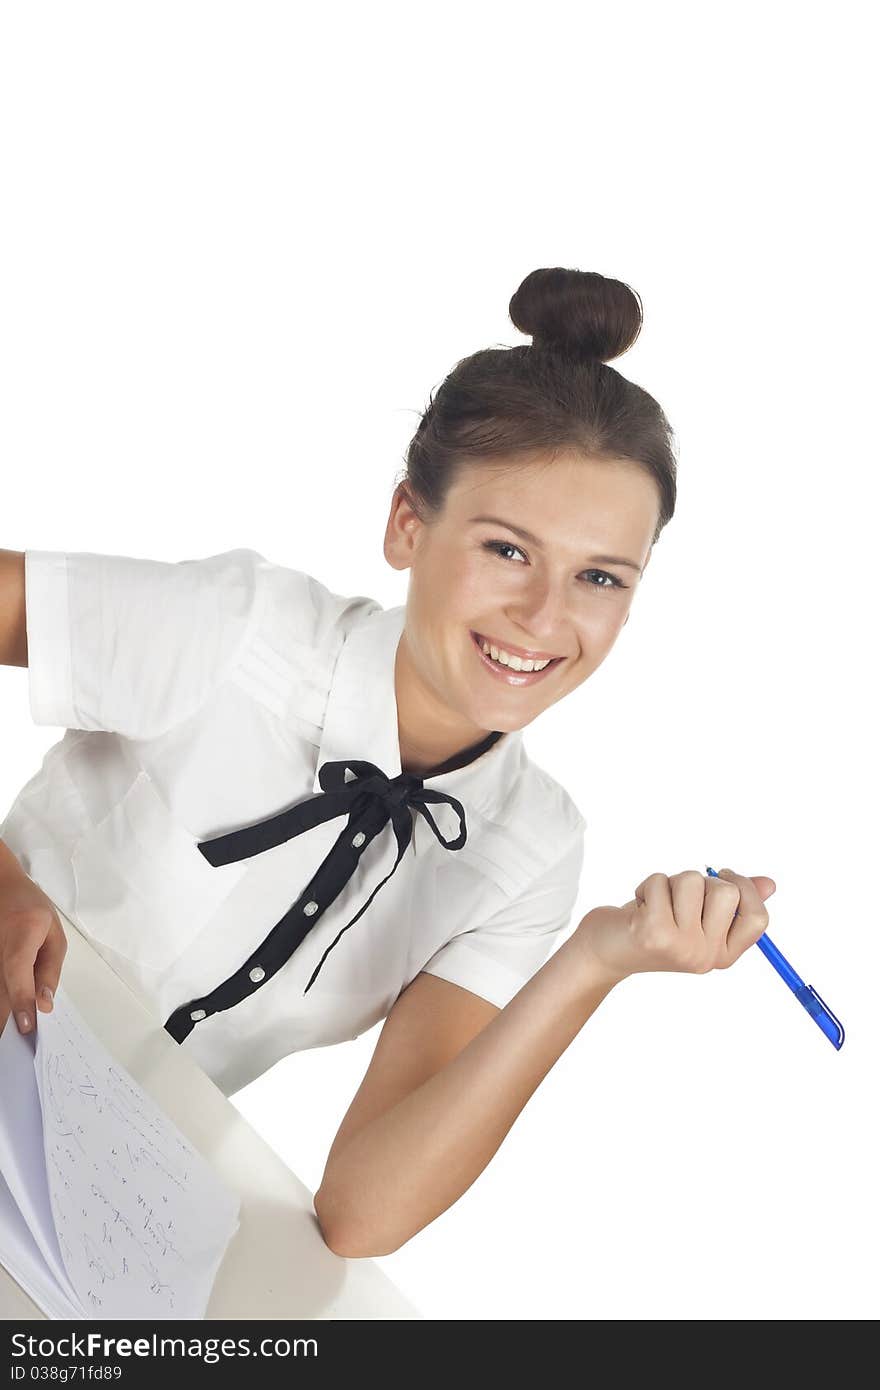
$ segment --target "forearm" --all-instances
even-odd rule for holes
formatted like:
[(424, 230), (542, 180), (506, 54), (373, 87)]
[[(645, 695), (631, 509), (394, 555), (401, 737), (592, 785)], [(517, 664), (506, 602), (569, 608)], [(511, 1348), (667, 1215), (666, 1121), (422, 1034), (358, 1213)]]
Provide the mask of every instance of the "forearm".
[(391, 1253), (452, 1205), (468, 1189), (490, 1161), (533, 1092), (616, 983), (588, 967), (582, 954), (569, 938), (482, 1031), (453, 1060), (396, 1105), (355, 1134), (329, 1163), (315, 1201), (316, 1212), (333, 1249), (342, 1256), (363, 1257)]
[(25, 553), (0, 549), (0, 664), (22, 667), (28, 666), (25, 589), (26, 576)]
[(16, 881), (27, 876), (19, 860), (0, 838), (0, 883)]

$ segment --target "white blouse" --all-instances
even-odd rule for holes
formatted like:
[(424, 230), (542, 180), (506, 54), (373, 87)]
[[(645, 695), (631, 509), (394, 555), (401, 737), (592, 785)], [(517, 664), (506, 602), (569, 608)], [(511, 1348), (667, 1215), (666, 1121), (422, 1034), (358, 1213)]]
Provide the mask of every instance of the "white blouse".
[[(212, 865), (197, 846), (326, 793), (318, 775), (331, 760), (366, 760), (391, 779), (401, 776), (393, 669), (406, 606), (384, 609), (368, 596), (340, 597), (307, 574), (271, 562), (250, 548), (177, 563), (114, 555), (25, 551), (29, 704), (34, 722), (67, 729), (10, 807), (0, 835), (26, 871), (86, 936), (161, 1023), (190, 1018), (181, 1045), (227, 1096), (292, 1052), (354, 1038), (385, 1017), (401, 992), (421, 970), (453, 982), (503, 1007), (542, 964), (568, 928), (583, 864), (585, 820), (567, 792), (527, 756), (520, 731), (503, 734), (472, 763), (421, 781), (461, 803), (466, 823), (466, 842), (450, 850), (414, 808), (410, 845), (365, 912), (338, 939), (306, 992), (318, 962), (398, 860), (398, 841), (391, 821), (362, 839), (354, 872), (331, 903), (297, 902), (348, 825), (340, 815), (239, 861)], [(270, 934), (295, 904), (315, 920), (288, 950), (283, 930), (274, 937), (276, 962), (270, 974), (258, 964)], [(445, 842), (455, 841), (463, 827), (454, 805), (431, 802), (428, 808)], [(224, 984), (236, 1002), (205, 1008), (207, 998)]]

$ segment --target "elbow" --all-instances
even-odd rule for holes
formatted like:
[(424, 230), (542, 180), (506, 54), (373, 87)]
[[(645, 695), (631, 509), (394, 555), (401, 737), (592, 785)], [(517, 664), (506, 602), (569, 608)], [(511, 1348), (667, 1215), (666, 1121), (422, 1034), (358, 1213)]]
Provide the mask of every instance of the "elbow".
[(320, 1187), (313, 1197), (313, 1206), (323, 1241), (331, 1252), (343, 1258), (373, 1258), (393, 1253), (405, 1242), (396, 1245), (379, 1239), (355, 1219), (348, 1218), (339, 1210), (339, 1205), (324, 1193)]

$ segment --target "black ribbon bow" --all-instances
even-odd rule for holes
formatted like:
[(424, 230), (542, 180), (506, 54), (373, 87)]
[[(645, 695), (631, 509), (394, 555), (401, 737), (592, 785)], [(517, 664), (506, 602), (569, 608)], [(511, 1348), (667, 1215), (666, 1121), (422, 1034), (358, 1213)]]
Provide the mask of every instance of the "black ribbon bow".
[[(390, 780), (377, 765), (361, 760), (324, 762), (318, 773), (323, 791), (271, 817), (197, 844), (202, 855), (215, 867), (243, 860), (275, 847), (312, 828), (347, 812), (349, 820), (302, 894), (238, 971), (210, 994), (179, 1007), (164, 1026), (181, 1043), (200, 1019), (232, 1007), (280, 969), (347, 884), (357, 868), (361, 852), (390, 820), (399, 846), (394, 866), (324, 952), (303, 993), (311, 988), (327, 957), (343, 935), (364, 913), (380, 889), (395, 872), (414, 832), (411, 810), (422, 814), (441, 843), (449, 850), (461, 849), (467, 837), (464, 809), (456, 797), (424, 786), (421, 778), (403, 772)], [(446, 840), (428, 809), (429, 802), (450, 804), (459, 816), (460, 832), (456, 839)], [(357, 774), (353, 780), (345, 781), (346, 769)]]

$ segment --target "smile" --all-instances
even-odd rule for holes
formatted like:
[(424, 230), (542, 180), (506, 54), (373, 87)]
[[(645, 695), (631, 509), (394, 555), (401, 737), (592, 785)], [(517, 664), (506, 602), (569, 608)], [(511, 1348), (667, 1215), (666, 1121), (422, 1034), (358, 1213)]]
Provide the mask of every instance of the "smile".
[(541, 670), (523, 671), (495, 660), (483, 650), (481, 643), (485, 641), (488, 646), (488, 639), (471, 630), (471, 639), (483, 665), (495, 678), (509, 685), (518, 687), (535, 684), (545, 678), (556, 665), (565, 658), (552, 658)]

